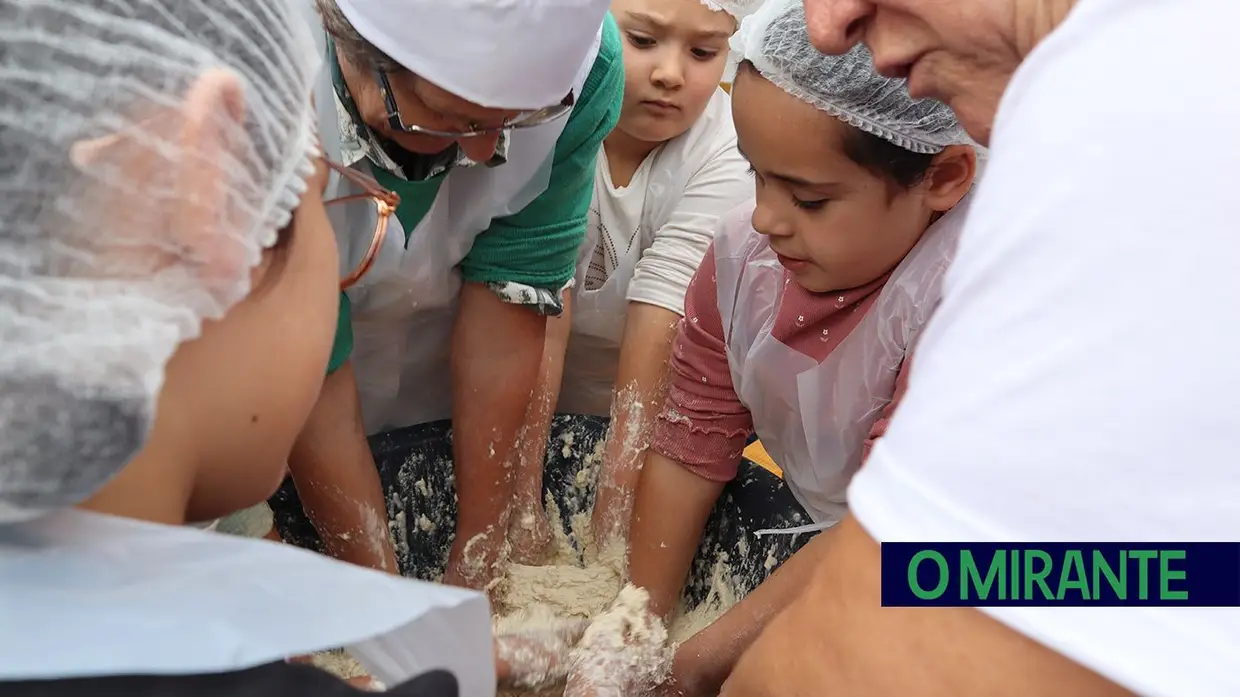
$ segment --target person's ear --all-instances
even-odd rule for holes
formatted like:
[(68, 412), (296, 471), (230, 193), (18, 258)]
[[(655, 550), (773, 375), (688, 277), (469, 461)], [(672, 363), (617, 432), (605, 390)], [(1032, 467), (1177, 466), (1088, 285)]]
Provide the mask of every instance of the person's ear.
[(927, 205), (933, 210), (943, 212), (948, 211), (959, 203), (972, 187), (977, 170), (977, 154), (973, 147), (965, 145), (954, 145), (947, 148), (935, 156), (934, 160), (922, 185)]
[[(171, 217), (173, 224), (172, 235), (195, 263), (200, 277), (230, 283), (243, 269), (248, 274), (251, 263), (249, 241), (238, 239), (238, 231), (230, 229), (244, 212), (230, 209), (236, 204), (230, 198), (235, 167), (246, 157), (244, 138), (245, 99), (240, 79), (236, 73), (222, 68), (204, 71), (190, 87), (179, 110), (180, 132), (175, 137), (181, 154), (176, 171), (168, 174), (174, 177), (173, 184), (184, 193), (183, 202)], [(261, 221), (243, 221), (252, 225)]]

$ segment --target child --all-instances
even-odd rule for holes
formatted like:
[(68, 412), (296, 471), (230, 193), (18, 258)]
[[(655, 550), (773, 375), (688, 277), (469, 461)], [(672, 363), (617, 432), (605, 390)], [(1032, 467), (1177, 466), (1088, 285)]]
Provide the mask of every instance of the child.
[(744, 161), (736, 151), (729, 96), (719, 87), (727, 62), (730, 37), (743, 17), (762, 0), (614, 0), (611, 9), (622, 35), (626, 78), (624, 103), (619, 123), (605, 141), (598, 159), (587, 237), (582, 247), (568, 315), (550, 321), (543, 373), (527, 433), (518, 487), (518, 513), (509, 528), (517, 561), (535, 562), (551, 537), (542, 508), (542, 460), (552, 412), (613, 416), (611, 433), (618, 436), (608, 440), (593, 528), (600, 539), (622, 533), (648, 432), (664, 396), (663, 382), (676, 326), (683, 313), (684, 293), (713, 235), (720, 215), (750, 195)]
[[(727, 215), (686, 296), (686, 316), (674, 346), (670, 389), (641, 477), (633, 512), (630, 565), (632, 582), (650, 591), (651, 611), (665, 617), (675, 606), (708, 515), (725, 484), (736, 476), (747, 437), (754, 431), (782, 469), (788, 486), (817, 530), (828, 528), (846, 512), (846, 487), (898, 400), (916, 340), (938, 301), (942, 276), (952, 256), (976, 170), (976, 151), (946, 105), (909, 98), (903, 81), (878, 76), (864, 47), (838, 58), (819, 55), (810, 45), (800, 0), (773, 0), (746, 21), (738, 38), (744, 57), (732, 92), (738, 143), (754, 174), (756, 199)], [(818, 538), (797, 553), (739, 605), (677, 650), (673, 675), (677, 689), (689, 694), (715, 695), (743, 649), (803, 582), (824, 544)]]
[(309, 666), (286, 663), (288, 657), (351, 644), (400, 695), (492, 695), (496, 671), (521, 670), (497, 658), (535, 655), (566, 638), (525, 635), (493, 646), (487, 600), (476, 593), (408, 581), (277, 544), (220, 535), (188, 527), (250, 506), (268, 497), (284, 475), (286, 458), (318, 394), (334, 334), (340, 280), (336, 247), (323, 202), (329, 167), (318, 158), (311, 95), (319, 57), (304, 11), (295, 0), (111, 0), (106, 3), (40, 3), (0, 0), (0, 191), (0, 407), (0, 693), (8, 697), (287, 694), (317, 696), (357, 694), (351, 686)]

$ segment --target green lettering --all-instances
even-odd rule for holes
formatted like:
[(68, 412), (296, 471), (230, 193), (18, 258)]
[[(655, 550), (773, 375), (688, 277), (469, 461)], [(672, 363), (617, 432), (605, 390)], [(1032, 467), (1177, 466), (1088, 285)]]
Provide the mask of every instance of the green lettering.
[(1081, 550), (1067, 550), (1060, 576), (1056, 600), (1063, 600), (1067, 590), (1071, 589), (1079, 591), (1083, 600), (1091, 600), (1090, 588), (1084, 566), (1083, 556)]
[(1163, 550), (1159, 552), (1160, 568), (1160, 600), (1188, 600), (1188, 592), (1183, 590), (1171, 590), (1169, 586), (1172, 580), (1181, 581), (1186, 580), (1186, 571), (1181, 569), (1173, 570), (1169, 567), (1172, 559), (1181, 560), (1186, 559), (1186, 550)]
[(1149, 599), (1149, 562), (1159, 554), (1155, 551), (1151, 550), (1131, 550), (1127, 553), (1130, 559), (1136, 559), (1139, 561), (1138, 574), (1138, 598), (1144, 600)]
[(1118, 577), (1102, 552), (1098, 550), (1094, 550), (1092, 555), (1093, 583), (1096, 598), (1101, 599), (1102, 595), (1102, 576), (1105, 576), (1107, 581), (1118, 600), (1127, 600), (1127, 554), (1124, 550), (1120, 552), (1119, 567)]
[(979, 570), (971, 551), (967, 550), (961, 550), (961, 573), (960, 600), (968, 600), (970, 587), (975, 589), (977, 600), (988, 600), (993, 585), (998, 581), (998, 599), (1003, 600), (1006, 594), (1006, 563), (1007, 555), (1002, 549), (992, 556), (984, 581), (981, 578)]
[[(1052, 559), (1049, 554), (1041, 550), (1027, 549), (1024, 554), (1024, 564), (1026, 573), (1024, 585), (1024, 594), (1023, 599), (1028, 600), (1033, 599), (1033, 588), (1034, 584), (1039, 586), (1043, 598), (1051, 600), (1054, 596), (1045, 580), (1052, 570)], [(1035, 560), (1041, 562), (1041, 569), (1035, 571), (1033, 563)]]
[[(940, 598), (949, 584), (949, 570), (947, 562), (943, 555), (934, 550), (924, 550), (914, 555), (909, 564), (908, 571), (908, 581), (910, 590), (919, 598), (923, 600), (931, 600)], [(918, 569), (921, 562), (928, 559), (933, 561), (939, 566), (939, 581), (932, 591), (927, 591), (921, 587), (918, 578)]]
[(1011, 599), (1020, 599), (1021, 556), (1019, 550), (1014, 549), (1010, 551), (1011, 558), (1010, 563), (1011, 572), (1010, 579), (1010, 593), (1008, 597)]

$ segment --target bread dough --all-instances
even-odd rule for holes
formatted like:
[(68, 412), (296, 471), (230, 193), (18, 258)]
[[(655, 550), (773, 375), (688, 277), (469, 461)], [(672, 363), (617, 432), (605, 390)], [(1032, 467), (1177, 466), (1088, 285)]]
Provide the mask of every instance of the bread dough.
[[(624, 548), (610, 547), (598, 553), (590, 563), (582, 564), (579, 549), (592, 549), (594, 540), (589, 532), (589, 513), (574, 514), (570, 527), (573, 533), (565, 534), (558, 507), (549, 500), (548, 511), (555, 537), (549, 564), (544, 566), (510, 565), (496, 588), (494, 626), (497, 633), (524, 630), (535, 631), (552, 627), (556, 618), (578, 618), (595, 620), (589, 629), (595, 641), (618, 641), (628, 633), (630, 644), (635, 637), (648, 642), (642, 651), (628, 654), (642, 657), (641, 665), (629, 667), (654, 674), (667, 668), (657, 660), (712, 623), (738, 601), (726, 552), (715, 562), (706, 599), (694, 608), (681, 606), (674, 614), (667, 628), (653, 626), (646, 620), (644, 591), (625, 585), (626, 572)], [(366, 671), (343, 651), (335, 651), (317, 655), (314, 664), (341, 677), (364, 675)], [(556, 697), (563, 694), (563, 684), (557, 684), (539, 691), (503, 693), (505, 697)], [(614, 633), (611, 638), (598, 636), (606, 632)]]
[[(629, 642), (638, 635), (651, 642), (642, 665), (633, 669), (656, 670), (656, 656), (667, 654), (729, 610), (738, 600), (727, 553), (722, 553), (713, 568), (705, 600), (695, 607), (679, 607), (666, 628), (643, 625), (646, 615), (633, 609), (644, 606), (643, 591), (625, 585), (627, 574), (625, 550), (621, 546), (599, 550), (590, 529), (589, 484), (596, 479), (603, 457), (604, 440), (595, 441), (590, 452), (583, 452), (572, 429), (561, 434), (559, 446), (563, 457), (580, 456), (581, 466), (574, 480), (554, 498), (549, 491), (545, 505), (554, 540), (544, 565), (509, 565), (491, 589), (496, 632), (547, 629), (559, 618), (599, 619), (590, 626), (595, 641), (607, 641), (600, 633), (613, 632), (616, 641), (629, 631)], [(392, 529), (398, 556), (408, 557), (410, 547), (405, 516), (416, 516), (419, 530), (427, 530), (423, 522), (450, 519), (448, 512), (424, 507), (418, 512), (406, 511), (404, 501), (394, 492), (389, 506), (393, 512)], [(366, 672), (344, 652), (329, 652), (329, 658), (315, 664), (340, 676), (353, 677)], [(422, 503), (432, 499), (435, 492), (424, 478), (401, 482), (403, 490), (413, 490)], [(557, 697), (563, 694), (562, 683), (537, 692), (505, 693), (506, 697)], [(451, 472), (451, 461), (430, 463), (437, 470)], [(563, 524), (561, 504), (572, 513), (568, 525)], [(410, 467), (401, 472), (427, 471), (426, 466)], [(743, 556), (747, 544), (735, 550)], [(416, 452), (410, 458), (425, 458)]]

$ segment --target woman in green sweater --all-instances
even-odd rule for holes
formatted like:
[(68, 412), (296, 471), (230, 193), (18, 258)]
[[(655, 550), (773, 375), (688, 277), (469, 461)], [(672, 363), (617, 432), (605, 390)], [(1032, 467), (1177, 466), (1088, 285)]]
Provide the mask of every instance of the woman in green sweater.
[(460, 515), (444, 582), (481, 589), (493, 577), (503, 544), (513, 485), (509, 464), (539, 368), (547, 318), (562, 312), (562, 293), (573, 279), (576, 253), (583, 240), (599, 145), (618, 120), (624, 81), (619, 35), (604, 0), (515, 0), (498, 7), (489, 0), (316, 0), (328, 68), (316, 93), (320, 136), (327, 155), (368, 174), (400, 198), (394, 211), (346, 178), (335, 179), (327, 197), (344, 200), (329, 208), (343, 257), (340, 320), (328, 374), (316, 408), (288, 463), (302, 501), (330, 554), (359, 564), (396, 571), (384, 501), (365, 435), (447, 418), (453, 419), (455, 473)]

